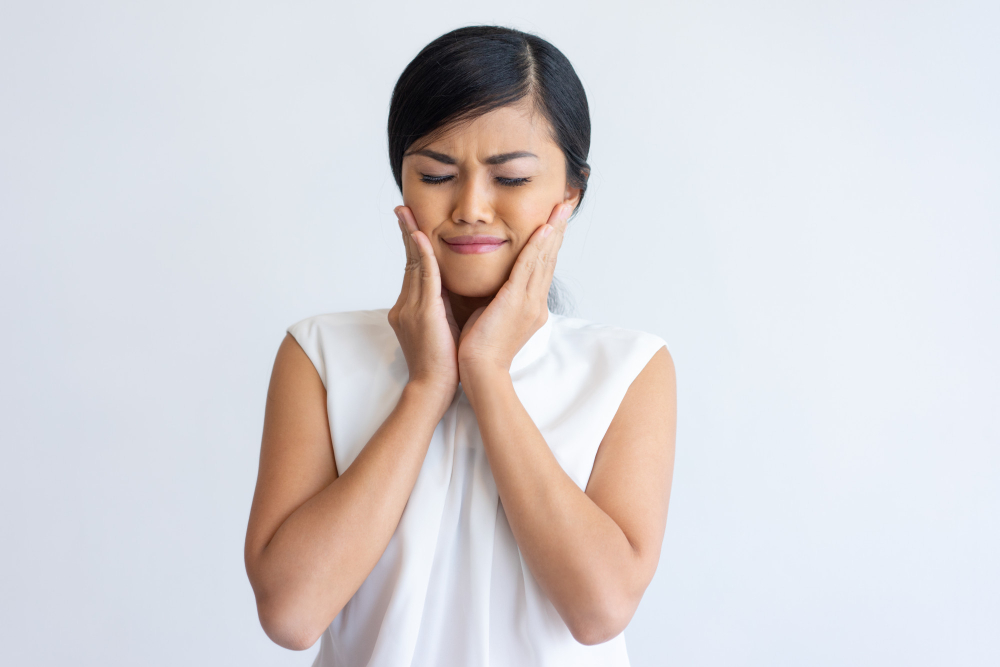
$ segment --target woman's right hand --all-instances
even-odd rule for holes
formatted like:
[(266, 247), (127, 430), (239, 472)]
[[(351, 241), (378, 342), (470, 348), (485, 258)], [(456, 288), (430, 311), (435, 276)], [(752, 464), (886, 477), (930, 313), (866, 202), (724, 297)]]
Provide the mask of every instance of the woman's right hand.
[(418, 230), (414, 216), (408, 207), (400, 206), (395, 209), (406, 250), (406, 263), (401, 291), (396, 303), (389, 311), (388, 318), (400, 344), (408, 367), (410, 384), (438, 395), (442, 403), (442, 414), (452, 402), (459, 380), (457, 352), (458, 327), (450, 312), (450, 302), (443, 288), (438, 265), (429, 238)]

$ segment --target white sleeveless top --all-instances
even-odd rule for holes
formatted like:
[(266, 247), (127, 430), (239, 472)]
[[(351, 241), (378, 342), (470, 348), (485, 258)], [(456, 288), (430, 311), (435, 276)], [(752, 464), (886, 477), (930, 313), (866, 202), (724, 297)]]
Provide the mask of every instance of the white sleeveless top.
[[(623, 633), (603, 644), (588, 647), (577, 642), (528, 569), (507, 522), (489, 466), (473, 410), (460, 384), (453, 401), (435, 429), (418, 478), (387, 548), (369, 576), (324, 633), (314, 667), (509, 667), (623, 667), (629, 665)], [(510, 371), (516, 393), (566, 473), (585, 490), (599, 446), (629, 386), (664, 341), (651, 334), (601, 325), (550, 313), (547, 320), (514, 357)], [(384, 309), (317, 315), (287, 328), (313, 362), (326, 388), (329, 421), (337, 469), (342, 475), (395, 406), (409, 377), (402, 352)]]

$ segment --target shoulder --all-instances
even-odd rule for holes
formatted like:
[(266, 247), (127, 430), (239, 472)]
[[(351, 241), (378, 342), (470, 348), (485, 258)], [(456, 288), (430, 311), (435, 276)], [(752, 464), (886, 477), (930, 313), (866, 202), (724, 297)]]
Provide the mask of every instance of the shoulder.
[(387, 337), (395, 342), (395, 337), (387, 320), (388, 309), (375, 309), (328, 313), (316, 315), (303, 319), (289, 326), (287, 330), (305, 350), (309, 345), (322, 347), (334, 342), (339, 346), (353, 347), (357, 343), (383, 342)]
[(583, 386), (589, 387), (588, 391), (599, 385), (607, 387), (613, 399), (610, 403), (619, 404), (629, 386), (641, 376), (665, 387), (674, 383), (674, 366), (666, 341), (655, 333), (605, 324), (579, 318), (554, 315), (549, 353), (562, 367), (576, 369), (569, 373)]
[(398, 349), (398, 341), (388, 322), (388, 309), (375, 309), (328, 313), (316, 315), (303, 319), (287, 327), (287, 333), (292, 336), (312, 362), (324, 383), (329, 388), (327, 380), (331, 373), (348, 372), (356, 367), (373, 368), (393, 360)]
[(298, 321), (287, 328), (288, 332), (297, 338), (299, 334), (304, 335), (330, 333), (349, 333), (355, 330), (365, 330), (389, 328), (387, 317), (389, 309), (376, 309), (374, 310), (362, 310), (328, 313), (315, 315)]
[[(647, 361), (662, 348), (668, 348), (666, 341), (654, 333), (605, 324), (580, 318), (552, 314), (552, 342), (555, 349), (573, 349), (592, 354), (643, 358)], [(664, 349), (662, 353), (669, 357), (669, 349)]]

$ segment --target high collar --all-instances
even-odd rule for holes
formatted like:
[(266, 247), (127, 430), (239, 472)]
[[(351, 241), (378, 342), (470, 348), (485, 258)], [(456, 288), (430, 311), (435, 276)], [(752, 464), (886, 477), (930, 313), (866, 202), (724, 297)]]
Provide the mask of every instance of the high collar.
[(547, 353), (554, 319), (558, 316), (549, 311), (545, 322), (524, 344), (514, 357), (509, 371), (513, 374), (525, 368)]

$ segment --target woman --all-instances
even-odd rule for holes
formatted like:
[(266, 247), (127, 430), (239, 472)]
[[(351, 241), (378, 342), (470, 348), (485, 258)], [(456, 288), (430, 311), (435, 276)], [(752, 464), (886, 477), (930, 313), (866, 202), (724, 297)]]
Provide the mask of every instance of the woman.
[(555, 47), (535, 36), (492, 26), (454, 30), (431, 43), (405, 69), (394, 90), (389, 113), (389, 158), (405, 204), (396, 209), (407, 258), (401, 292), (392, 309), (319, 315), (291, 326), (277, 354), (267, 400), (259, 473), (244, 554), (262, 625), (274, 642), (303, 650), (323, 636), (317, 665), (628, 665), (622, 634), (657, 566), (665, 524), (672, 471), (675, 409), (673, 364), (662, 340), (653, 335), (590, 323), (554, 313), (547, 300), (559, 245), (586, 188), (590, 125), (585, 92), (571, 65)]

